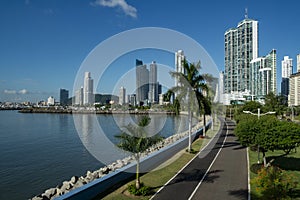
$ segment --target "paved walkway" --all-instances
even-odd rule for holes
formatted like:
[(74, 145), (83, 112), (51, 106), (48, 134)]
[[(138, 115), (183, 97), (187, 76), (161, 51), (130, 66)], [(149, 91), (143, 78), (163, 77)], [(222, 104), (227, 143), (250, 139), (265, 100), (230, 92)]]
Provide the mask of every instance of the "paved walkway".
[(210, 144), (186, 167), (160, 191), (152, 198), (156, 200), (163, 199), (207, 199), (211, 200), (216, 199), (248, 199), (248, 182), (247, 159), (247, 155), (246, 148), (244, 148), (235, 140), (237, 139), (233, 134), (234, 123), (228, 121), (222, 125), (218, 133), (212, 140)]

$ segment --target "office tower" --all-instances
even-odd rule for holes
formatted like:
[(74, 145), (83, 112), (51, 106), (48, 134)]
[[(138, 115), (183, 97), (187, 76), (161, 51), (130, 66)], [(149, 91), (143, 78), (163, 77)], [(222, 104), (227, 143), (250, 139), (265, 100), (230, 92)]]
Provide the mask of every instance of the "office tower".
[(250, 62), (250, 94), (259, 98), (257, 99), (265, 98), (263, 97), (271, 92), (275, 94), (277, 93), (276, 84), (277, 84), (276, 77), (276, 51), (274, 48), (267, 56), (254, 59)]
[(126, 102), (126, 89), (123, 87), (120, 88), (119, 99), (119, 103), (120, 105), (124, 105)]
[(69, 91), (65, 89), (60, 89), (60, 105), (67, 105), (68, 103), (69, 95)]
[[(183, 50), (177, 50), (179, 51), (175, 52), (175, 68), (176, 72), (183, 73), (184, 75), (185, 71), (184, 68), (184, 64), (185, 58)], [(178, 78), (175, 77), (175, 86), (179, 86), (179, 82)]]
[(277, 56), (276, 49), (272, 49), (270, 53), (265, 57), (266, 66), (267, 68), (271, 68), (270, 87), (270, 92), (277, 94), (277, 62)]
[(292, 59), (288, 57), (290, 56), (284, 56), (284, 61), (283, 59), (281, 63), (282, 69), (282, 75), (281, 90), (281, 94), (287, 97), (289, 93), (289, 79), (292, 73), (292, 66), (293, 68)]
[(131, 95), (130, 96), (130, 103), (132, 106), (136, 106), (136, 96), (137, 95), (133, 94)]
[(291, 75), (289, 79), (289, 97), (288, 95), (289, 99), (288, 103), (289, 101), (289, 106), (299, 106), (300, 104), (300, 72), (298, 72), (296, 73)]
[(76, 91), (75, 92), (75, 105), (82, 106), (83, 104), (83, 87), (82, 87)]
[(143, 65), (143, 62), (139, 60), (136, 60), (136, 98), (137, 103), (140, 104), (144, 102), (144, 101), (148, 99), (149, 85), (149, 71), (146, 67), (146, 65)]
[(83, 104), (86, 105), (92, 105), (94, 102), (93, 85), (93, 79), (91, 77), (91, 73), (89, 72), (85, 72), (84, 80), (83, 95)]
[(298, 54), (297, 57), (297, 72), (300, 72), (300, 54)]
[(258, 57), (258, 21), (253, 20), (247, 18), (240, 22), (236, 28), (232, 28), (226, 31), (224, 35), (225, 41), (225, 56), (224, 91), (225, 93), (238, 92), (244, 92), (249, 90), (250, 86), (250, 62)]
[(157, 73), (157, 66), (155, 61), (153, 61), (150, 65), (149, 82), (149, 92), (148, 96), (149, 100), (151, 103), (158, 102), (158, 90)]

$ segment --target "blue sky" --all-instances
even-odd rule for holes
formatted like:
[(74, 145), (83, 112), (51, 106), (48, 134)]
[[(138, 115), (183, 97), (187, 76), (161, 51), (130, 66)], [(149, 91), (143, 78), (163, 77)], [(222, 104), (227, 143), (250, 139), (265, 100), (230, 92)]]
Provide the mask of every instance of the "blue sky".
[[(202, 45), (212, 58), (220, 70), (224, 70), (224, 32), (229, 28), (234, 27), (244, 18), (245, 8), (248, 8), (249, 17), (259, 21), (259, 55), (264, 56), (273, 48), (277, 49), (277, 61), (278, 81), (280, 81), (281, 71), (281, 61), (284, 55), (288, 55), (294, 59), (294, 72), (296, 65), (296, 55), (300, 53), (300, 42), (299, 38), (300, 32), (298, 8), (300, 7), (300, 2), (292, 0), (281, 1), (265, 0), (215, 0), (205, 1), (193, 0), (185, 1), (163, 0), (67, 0), (23, 0), (17, 1), (1, 0), (0, 8), (0, 101), (31, 101), (44, 100), (51, 95), (58, 98), (59, 88), (65, 88), (72, 91), (75, 77), (81, 64), (89, 53), (100, 43), (110, 37), (127, 30), (144, 27), (161, 27), (178, 31), (192, 38)], [(138, 55), (146, 64), (154, 60), (163, 64), (172, 65), (174, 60), (171, 56), (162, 58), (142, 53)], [(104, 93), (110, 92), (109, 84), (99, 86), (97, 92)], [(128, 60), (123, 64), (128, 68), (133, 68), (136, 60)]]

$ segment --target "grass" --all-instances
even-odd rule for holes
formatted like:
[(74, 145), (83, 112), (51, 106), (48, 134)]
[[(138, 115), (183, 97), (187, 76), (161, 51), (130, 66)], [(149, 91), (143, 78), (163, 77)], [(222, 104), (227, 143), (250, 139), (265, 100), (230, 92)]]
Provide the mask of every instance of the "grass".
[[(295, 152), (293, 152), (286, 156), (283, 156), (284, 152), (282, 151), (267, 152), (266, 154), (268, 162), (272, 160), (272, 165), (275, 165), (284, 170), (293, 177), (294, 180), (298, 182), (298, 186), (295, 189), (294, 197), (291, 199), (300, 200), (300, 147), (298, 147)], [(263, 199), (262, 195), (256, 191), (256, 186), (252, 180), (258, 175), (250, 170), (251, 186), (251, 199), (255, 200), (259, 200)], [(257, 152), (251, 151), (249, 148), (249, 157), (250, 167), (257, 164), (258, 156), (257, 157)], [(261, 160), (262, 158), (262, 153), (260, 156)]]
[[(195, 156), (196, 154), (189, 153), (184, 150), (182, 150), (175, 155), (170, 159), (160, 166), (152, 171), (141, 176), (141, 181), (147, 186), (152, 187), (152, 195), (147, 196), (134, 196), (129, 194), (127, 190), (128, 185), (132, 184), (136, 181), (131, 181), (101, 199), (107, 200), (111, 200), (118, 199), (123, 200), (136, 199), (143, 200), (150, 199), (153, 194), (156, 192), (167, 182)], [(199, 152), (209, 141), (216, 133), (219, 130), (220, 124), (219, 122), (215, 125), (213, 130), (209, 129), (206, 133), (207, 138), (203, 139), (198, 139), (193, 142), (192, 147), (195, 151), (195, 153)]]

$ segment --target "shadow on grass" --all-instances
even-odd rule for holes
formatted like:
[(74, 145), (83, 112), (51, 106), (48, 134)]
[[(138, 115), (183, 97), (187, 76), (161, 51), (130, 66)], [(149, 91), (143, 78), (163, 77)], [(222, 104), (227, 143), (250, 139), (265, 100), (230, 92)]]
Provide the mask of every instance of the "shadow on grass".
[(267, 162), (272, 161), (272, 165), (276, 166), (284, 170), (287, 170), (300, 171), (300, 158), (291, 157), (281, 156), (269, 156), (271, 157), (267, 157)]

